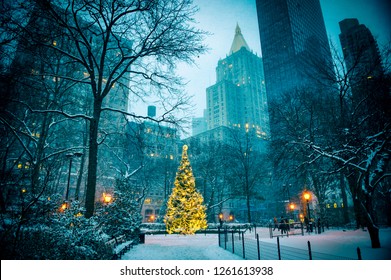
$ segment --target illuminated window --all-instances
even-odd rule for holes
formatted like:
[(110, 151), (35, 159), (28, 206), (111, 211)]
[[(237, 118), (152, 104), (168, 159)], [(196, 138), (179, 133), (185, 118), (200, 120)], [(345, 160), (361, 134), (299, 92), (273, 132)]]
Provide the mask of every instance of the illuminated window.
[(333, 207), (335, 208), (339, 208), (338, 207), (337, 203), (334, 203)]
[(151, 204), (152, 200), (151, 198), (146, 198), (144, 204)]
[(20, 162), (17, 166), (18, 169), (21, 169), (23, 166)]

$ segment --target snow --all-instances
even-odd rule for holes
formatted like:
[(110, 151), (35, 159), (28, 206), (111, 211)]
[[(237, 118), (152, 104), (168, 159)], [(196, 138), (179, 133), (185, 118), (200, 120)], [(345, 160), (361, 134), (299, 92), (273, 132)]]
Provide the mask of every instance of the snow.
[[(326, 231), (320, 234), (306, 234), (303, 236), (299, 235), (280, 238), (280, 246), (287, 246), (307, 250), (308, 246), (308, 241), (310, 241), (312, 251), (315, 252), (327, 254), (354, 259), (357, 259), (357, 246), (361, 249), (362, 260), (391, 260), (391, 228), (387, 228), (385, 229), (380, 229), (380, 241), (382, 248), (375, 249), (371, 248), (371, 243), (368, 231), (359, 229), (360, 230), (332, 230)], [(269, 239), (271, 238), (262, 240), (262, 241), (276, 243), (278, 238)]]
[[(238, 260), (242, 258), (229, 252), (218, 246), (218, 236), (215, 234), (198, 234), (194, 235), (146, 235), (145, 240), (145, 244), (140, 244), (135, 246), (122, 257), (122, 260)], [(329, 254), (346, 258), (357, 259), (357, 247), (360, 247), (363, 260), (391, 260), (391, 228), (380, 229), (380, 239), (382, 248), (376, 249), (371, 248), (371, 244), (368, 231), (360, 230), (327, 230), (319, 235), (314, 233), (280, 238), (280, 245), (292, 247), (307, 250), (309, 240), (313, 252)], [(277, 243), (277, 238), (269, 238), (269, 228), (257, 228), (257, 233), (259, 234), (261, 242)], [(247, 232), (246, 238), (254, 239), (254, 232)]]
[(201, 260), (240, 260), (241, 258), (223, 249), (218, 246), (218, 234), (211, 234), (181, 235), (171, 234), (173, 235), (145, 235), (145, 244), (140, 244), (134, 247), (120, 259), (125, 260)]
[[(319, 235), (310, 234), (279, 238), (281, 246), (289, 246), (306, 249), (308, 239), (311, 243), (313, 251), (357, 259), (355, 254), (357, 247), (361, 248), (364, 261), (348, 260), (313, 261), (310, 266), (306, 260), (292, 261), (269, 261), (245, 260), (218, 246), (218, 238), (217, 234), (175, 235), (146, 235), (145, 244), (136, 245), (122, 257), (122, 260), (92, 261), (41, 261), (13, 261), (1, 260), (1, 279), (10, 279), (50, 280), (55, 279), (60, 280), (73, 278), (78, 279), (204, 279), (212, 280), (225, 278), (236, 279), (246, 279), (250, 277), (239, 276), (235, 278), (213, 274), (216, 270), (220, 272), (222, 268), (230, 268), (231, 273), (233, 266), (237, 269), (245, 267), (249, 268), (261, 266), (271, 267), (275, 273), (267, 279), (293, 279), (312, 276), (316, 279), (380, 279), (385, 277), (389, 271), (391, 244), (391, 228), (380, 229), (381, 249), (371, 249), (368, 231), (358, 230), (329, 230)], [(182, 271), (186, 268), (201, 268), (205, 271), (205, 275), (196, 277), (174, 276), (169, 275), (160, 277), (138, 276), (121, 276), (120, 271), (126, 268), (136, 270), (140, 268), (147, 269), (171, 269), (179, 267)], [(267, 228), (256, 228), (262, 242), (277, 243), (277, 238), (270, 239)], [(246, 233), (246, 238), (254, 239), (254, 231)], [(380, 261), (370, 261), (375, 259)], [(179, 260), (174, 262), (169, 260)]]

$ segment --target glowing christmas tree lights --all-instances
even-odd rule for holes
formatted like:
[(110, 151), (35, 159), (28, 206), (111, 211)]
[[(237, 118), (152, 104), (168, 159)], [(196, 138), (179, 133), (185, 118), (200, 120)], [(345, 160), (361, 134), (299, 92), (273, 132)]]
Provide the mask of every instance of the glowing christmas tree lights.
[(195, 180), (193, 176), (192, 169), (188, 158), (187, 151), (188, 147), (184, 144), (182, 154), (182, 159), (177, 173), (172, 192), (167, 204), (167, 211), (164, 220), (166, 227), (167, 233), (193, 234), (198, 230), (207, 228), (206, 214), (205, 213), (206, 208), (203, 204), (203, 196), (195, 189)]

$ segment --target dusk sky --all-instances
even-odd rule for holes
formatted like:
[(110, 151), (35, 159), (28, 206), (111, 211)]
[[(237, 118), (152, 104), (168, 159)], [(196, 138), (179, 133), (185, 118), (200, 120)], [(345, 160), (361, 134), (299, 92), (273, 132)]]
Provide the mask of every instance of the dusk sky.
[[(200, 10), (195, 19), (199, 22), (198, 27), (213, 34), (207, 37), (206, 42), (210, 49), (206, 55), (200, 56), (197, 60), (198, 67), (179, 66), (178, 73), (189, 81), (187, 88), (188, 93), (194, 96), (195, 111), (194, 114), (197, 117), (202, 116), (204, 108), (206, 110), (206, 88), (214, 84), (216, 80), (215, 69), (219, 59), (224, 58), (228, 53), (233, 40), (236, 24), (238, 23), (249, 46), (254, 52), (261, 56), (261, 51), (257, 19), (255, 0), (195, 0), (194, 3), (199, 6)], [(378, 40), (380, 46), (391, 40), (390, 0), (321, 0), (321, 4), (327, 32), (329, 37), (339, 48), (338, 34), (340, 33), (338, 22), (346, 18), (357, 18), (359, 22), (367, 26)]]

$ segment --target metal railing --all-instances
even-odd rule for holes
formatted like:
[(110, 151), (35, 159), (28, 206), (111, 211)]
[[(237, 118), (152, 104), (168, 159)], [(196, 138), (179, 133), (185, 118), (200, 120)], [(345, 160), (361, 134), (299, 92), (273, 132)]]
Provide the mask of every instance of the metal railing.
[[(308, 248), (307, 250), (286, 246), (280, 245), (280, 237), (277, 235), (277, 244), (259, 241), (259, 235), (255, 233), (255, 238), (245, 235), (245, 231), (234, 230), (220, 229), (218, 234), (219, 236), (218, 240), (219, 246), (247, 260), (354, 260), (350, 258), (334, 255), (316, 252), (312, 252), (310, 240), (308, 243)], [(361, 259), (360, 249), (357, 248), (358, 259)]]

